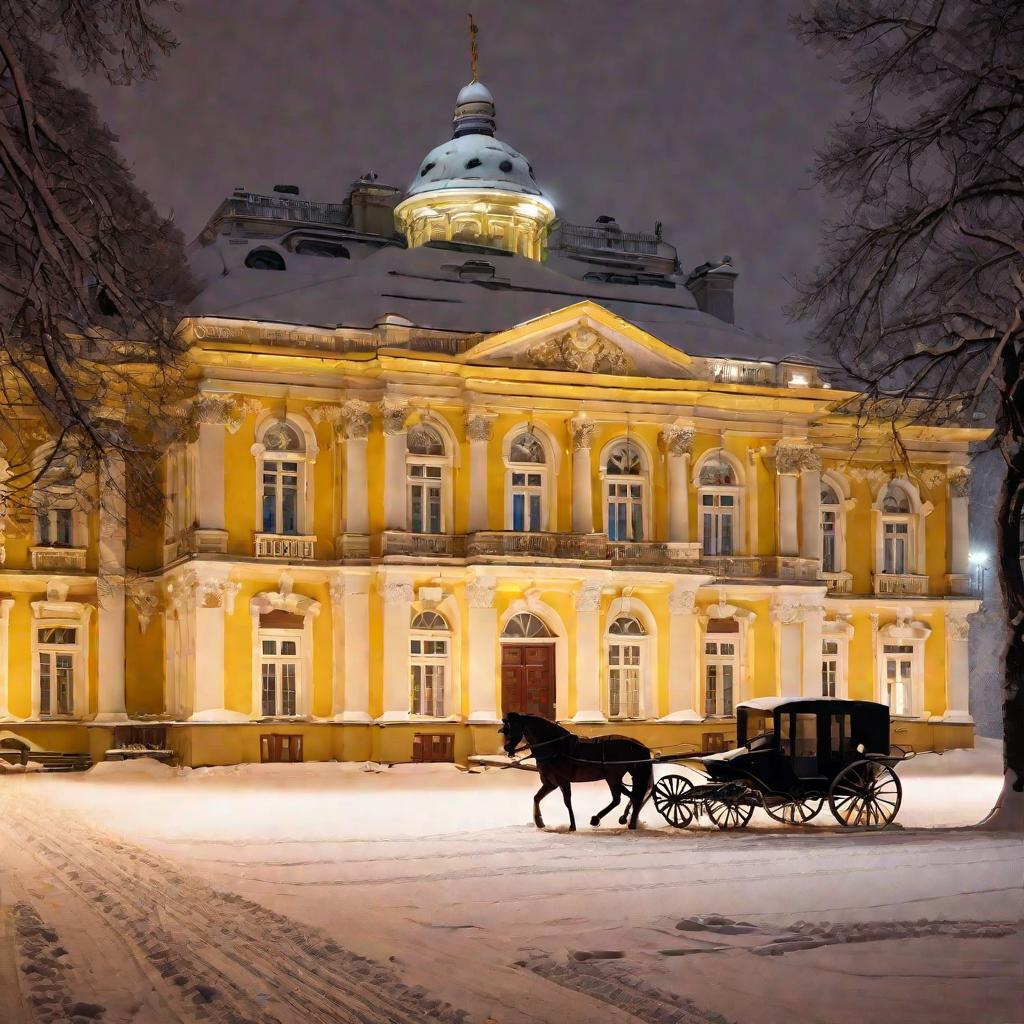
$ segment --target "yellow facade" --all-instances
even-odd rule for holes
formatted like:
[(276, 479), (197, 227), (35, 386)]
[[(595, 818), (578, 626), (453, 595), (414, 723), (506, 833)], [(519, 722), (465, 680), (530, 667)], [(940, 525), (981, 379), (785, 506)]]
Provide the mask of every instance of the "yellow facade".
[[(976, 609), (966, 570), (967, 453), (980, 431), (924, 427), (908, 433), (912, 465), (897, 464), (882, 435), (856, 438), (855, 423), (835, 409), (846, 395), (785, 364), (744, 384), (588, 301), (487, 337), (465, 336), (444, 353), (418, 350), (416, 332), (382, 328), (376, 352), (348, 348), (349, 331), (289, 328), (201, 317), (183, 322), (198, 393), (196, 437), (169, 450), (166, 461), (168, 512), (165, 529), (127, 520), (128, 587), (111, 597), (97, 582), (99, 514), (82, 515), (72, 544), (43, 549), (33, 527), (8, 525), (0, 589), (0, 740), (9, 733), (42, 749), (105, 753), (117, 723), (164, 724), (169, 747), (190, 765), (259, 760), (262, 734), (302, 735), (305, 759), (411, 759), (416, 734), (450, 734), (456, 759), (498, 749), (497, 721), (510, 706), (549, 712), (583, 732), (628, 732), (661, 749), (735, 736), (734, 705), (759, 695), (828, 693), (892, 704), (894, 742), (941, 749), (970, 743), (965, 616)], [(121, 630), (125, 651), (121, 676), (105, 652)]]

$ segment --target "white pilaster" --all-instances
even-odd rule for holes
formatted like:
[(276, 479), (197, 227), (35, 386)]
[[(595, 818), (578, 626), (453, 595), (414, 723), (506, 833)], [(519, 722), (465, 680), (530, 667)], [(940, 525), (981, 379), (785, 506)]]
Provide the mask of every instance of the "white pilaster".
[(771, 605), (771, 619), (775, 626), (776, 645), (777, 687), (778, 696), (793, 697), (801, 696), (803, 690), (802, 657), (803, 640), (801, 627), (805, 617), (805, 608), (800, 604), (782, 597)]
[(409, 647), (409, 629), (413, 589), (411, 583), (391, 580), (383, 583), (380, 588), (383, 605), (383, 711), (380, 722), (400, 722), (410, 720)]
[(822, 693), (821, 667), (822, 663), (822, 629), (824, 610), (821, 605), (809, 605), (804, 608), (803, 629), (802, 694), (806, 697), (820, 697)]
[(593, 440), (594, 424), (584, 416), (578, 416), (569, 421), (569, 426), (573, 450), (572, 526), (573, 533), (588, 534), (594, 532), (592, 493), (591, 449)]
[(225, 426), (223, 422), (204, 421), (199, 423), (198, 452), (198, 525), (201, 529), (223, 531), (225, 527), (225, 477), (224, 470)]
[(951, 471), (948, 478), (949, 494), (948, 498), (950, 530), (950, 573), (958, 575), (966, 575), (970, 573), (969, 554), (969, 511), (968, 507), (971, 473), (968, 467), (960, 467)]
[(103, 458), (99, 474), (100, 509), (99, 518), (98, 643), (98, 697), (96, 721), (126, 721), (125, 668), (125, 587), (126, 529), (125, 470), (123, 458), (116, 452)]
[(468, 524), (468, 533), (486, 531), (489, 527), (488, 496), (488, 447), (493, 431), (493, 415), (473, 411), (466, 416), (465, 429), (470, 449), (469, 469), (470, 473), (470, 486)]
[(695, 612), (696, 589), (677, 584), (669, 597), (669, 665), (668, 708), (662, 720), (669, 722), (698, 722), (703, 719), (694, 706), (697, 696), (697, 659), (696, 655), (697, 623)]
[(344, 693), (340, 721), (352, 723), (366, 723), (372, 721), (370, 713), (370, 676), (369, 575), (365, 573), (349, 573), (345, 577), (344, 598)]
[(389, 530), (407, 530), (406, 501), (406, 466), (407, 434), (405, 423), (408, 409), (407, 404), (390, 401), (381, 404), (385, 446), (384, 529)]
[(234, 611), (234, 602), (241, 584), (229, 582), (229, 567), (221, 565), (204, 565), (199, 563), (185, 579), (194, 625), (192, 631), (192, 649), (194, 653), (194, 665), (192, 673), (194, 688), (191, 721), (221, 721), (242, 720), (248, 717), (239, 712), (229, 712), (225, 709), (224, 658), (225, 615)]
[(576, 651), (575, 670), (576, 692), (576, 712), (571, 721), (578, 723), (595, 723), (607, 721), (602, 711), (599, 644), (600, 634), (600, 611), (601, 589), (599, 584), (584, 582), (576, 595)]
[(498, 680), (497, 667), (498, 629), (497, 610), (495, 606), (495, 580), (482, 576), (465, 585), (468, 608), (469, 668), (469, 723), (491, 724), (500, 721), (498, 710)]
[(946, 639), (946, 710), (942, 721), (969, 724), (973, 722), (969, 707), (969, 620), (966, 616), (950, 614), (946, 619), (945, 625)]
[(779, 550), (781, 556), (794, 556), (798, 554), (797, 486), (798, 480), (796, 474), (783, 474), (778, 477), (779, 499), (779, 510), (778, 514), (779, 528)]
[(10, 613), (14, 603), (13, 598), (2, 598), (0, 602), (0, 722), (11, 719), (9, 707), (9, 672), (10, 658), (9, 635)]
[(693, 425), (676, 423), (662, 430), (668, 462), (669, 506), (668, 513), (668, 540), (672, 543), (685, 543), (690, 541), (688, 476), (695, 431)]
[(330, 601), (332, 632), (332, 704), (331, 715), (336, 720), (341, 720), (345, 706), (344, 684), (345, 680), (345, 617), (344, 613), (345, 581), (344, 573), (338, 571), (330, 576), (328, 586)]
[(800, 476), (801, 530), (800, 553), (803, 558), (820, 561), (822, 555), (820, 517), (821, 474), (819, 468), (816, 464), (813, 468), (805, 468)]
[(349, 400), (343, 406), (345, 442), (345, 534), (364, 535), (369, 533), (367, 448), (371, 417), (369, 406), (360, 400)]

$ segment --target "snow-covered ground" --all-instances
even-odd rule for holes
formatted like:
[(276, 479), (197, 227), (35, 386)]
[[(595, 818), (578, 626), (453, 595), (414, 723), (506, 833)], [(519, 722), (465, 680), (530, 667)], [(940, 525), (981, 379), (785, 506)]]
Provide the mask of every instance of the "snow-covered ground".
[(988, 742), (979, 749), (921, 758), (900, 768), (905, 790), (899, 829), (873, 834), (839, 831), (824, 813), (813, 827), (786, 831), (758, 811), (746, 832), (668, 828), (648, 806), (637, 834), (608, 823), (595, 831), (583, 823), (608, 800), (603, 784), (577, 786), (573, 798), (580, 831), (569, 835), (559, 794), (544, 801), (545, 832), (530, 823), (535, 774), (519, 770), (464, 773), (450, 766), (295, 765), (177, 771), (151, 762), (101, 765), (85, 776), (8, 776), (0, 780), (0, 899), (10, 924), (0, 935), (0, 993), (19, 970), (26, 1006), (91, 1005), (102, 1021), (376, 1021), (559, 1022), (759, 1022), (1013, 1024), (1024, 1022), (1024, 851), (1018, 836), (964, 830), (988, 811), (1000, 788), (999, 746)]

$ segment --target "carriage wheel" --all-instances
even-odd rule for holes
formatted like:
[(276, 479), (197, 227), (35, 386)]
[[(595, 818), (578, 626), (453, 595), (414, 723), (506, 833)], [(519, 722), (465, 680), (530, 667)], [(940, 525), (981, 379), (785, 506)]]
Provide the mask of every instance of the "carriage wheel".
[(686, 799), (686, 794), (692, 787), (692, 783), (682, 775), (666, 775), (657, 780), (653, 789), (653, 800), (657, 810), (669, 824), (677, 828), (684, 828), (693, 820), (693, 812)]
[(751, 819), (754, 809), (754, 803), (743, 798), (733, 797), (729, 799), (708, 798), (705, 802), (705, 810), (712, 821), (719, 829), (728, 830), (745, 827)]
[(826, 799), (819, 794), (809, 794), (783, 803), (772, 805), (765, 800), (763, 804), (764, 809), (769, 816), (778, 822), (789, 825), (808, 823), (820, 812)]
[(845, 768), (834, 780), (829, 792), (829, 802), (830, 808), (837, 821), (844, 826), (860, 826), (870, 829), (884, 829), (896, 818), (902, 799), (902, 786), (894, 771), (887, 765), (872, 761), (857, 761)]

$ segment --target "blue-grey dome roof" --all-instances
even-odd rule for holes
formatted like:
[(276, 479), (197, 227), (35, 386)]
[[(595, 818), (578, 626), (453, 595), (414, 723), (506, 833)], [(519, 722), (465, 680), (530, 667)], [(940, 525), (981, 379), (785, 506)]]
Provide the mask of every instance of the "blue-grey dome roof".
[(407, 190), (409, 195), (445, 189), (491, 189), (543, 197), (543, 193), (536, 181), (529, 160), (506, 143), (489, 135), (471, 134), (454, 138), (434, 148), (424, 159), (415, 178)]

